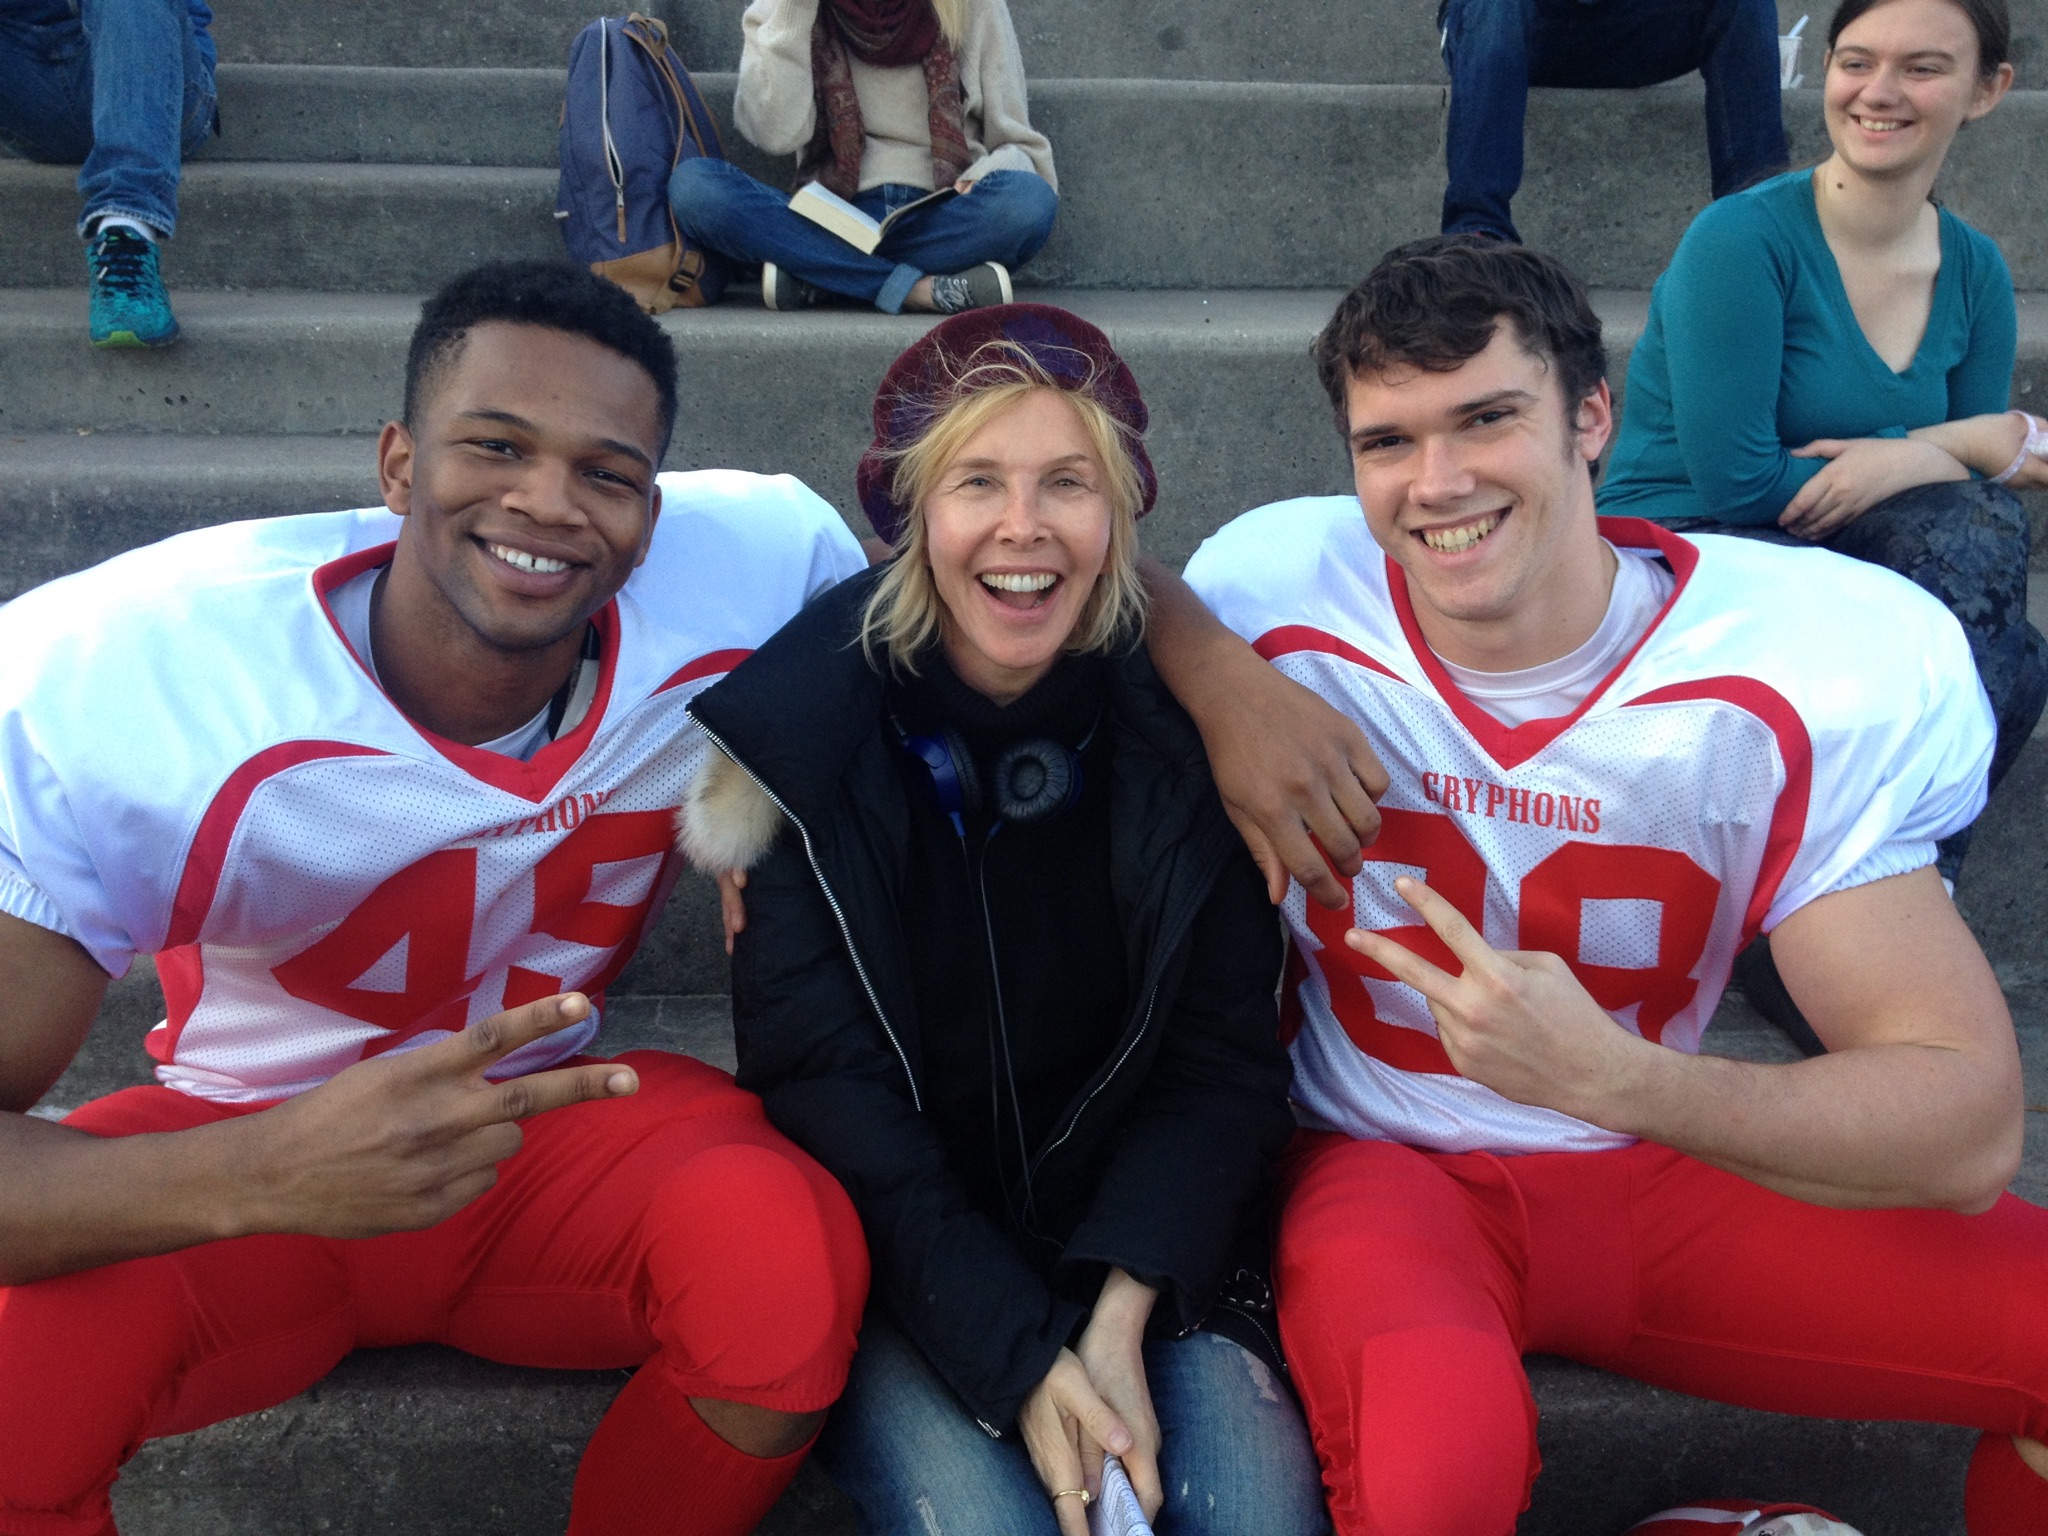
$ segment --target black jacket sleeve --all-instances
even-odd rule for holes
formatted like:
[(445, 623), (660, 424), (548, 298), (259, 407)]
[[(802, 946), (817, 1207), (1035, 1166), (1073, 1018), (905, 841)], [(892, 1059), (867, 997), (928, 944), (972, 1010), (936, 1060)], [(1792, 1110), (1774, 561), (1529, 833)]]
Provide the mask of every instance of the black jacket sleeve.
[(1284, 1148), (1294, 1127), (1286, 1096), (1292, 1069), (1279, 1037), (1275, 992), (1284, 948), (1278, 921), (1256, 867), (1233, 835), (1230, 855), (1175, 957), (1180, 977), (1165, 1005), (1158, 1051), (1119, 1138), (1090, 1210), (1071, 1238), (1055, 1273), (1055, 1284), (1065, 1295), (1092, 1294), (1104, 1266), (1115, 1265), (1160, 1290), (1154, 1326), (1178, 1332), (1198, 1324), (1214, 1298), (1245, 1212), (1262, 1194), (1267, 1166)]
[(762, 1096), (771, 1122), (822, 1163), (846, 1188), (862, 1218), (878, 1288), (896, 1319), (977, 1419), (997, 1431), (1008, 1431), (1024, 1399), (1043, 1378), (1082, 1312), (1055, 1297), (999, 1228), (972, 1208), (935, 1132), (914, 1105), (908, 1069), (877, 1017), (796, 834), (788, 828), (748, 878), (746, 926), (736, 939), (733, 976), (740, 1084)]

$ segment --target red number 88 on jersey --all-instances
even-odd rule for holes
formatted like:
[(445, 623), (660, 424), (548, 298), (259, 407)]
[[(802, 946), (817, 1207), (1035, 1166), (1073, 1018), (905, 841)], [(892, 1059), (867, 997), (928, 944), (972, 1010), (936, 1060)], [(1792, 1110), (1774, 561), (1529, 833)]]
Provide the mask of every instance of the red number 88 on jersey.
[[(1642, 845), (1599, 844), (1573, 838), (1545, 857), (1523, 876), (1512, 905), (1518, 916), (1514, 949), (1558, 953), (1599, 1006), (1616, 1015), (1634, 1006), (1636, 1030), (1647, 1040), (1660, 1041), (1665, 1027), (1694, 1000), (1700, 983), (1693, 973), (1705, 952), (1721, 890), (1721, 882), (1683, 852)], [(1456, 1070), (1433, 1034), (1381, 1018), (1366, 979), (1393, 983), (1392, 973), (1342, 942), (1355, 917), (1307, 901), (1307, 923), (1321, 947), (1315, 956), (1339, 1024), (1362, 1051), (1400, 1070), (1456, 1076)], [(1483, 934), (1488, 869), (1481, 855), (1449, 814), (1383, 807), (1380, 836), (1362, 855), (1368, 864), (1357, 880), (1392, 883), (1373, 864), (1408, 865)], [(1637, 967), (1597, 963), (1583, 959), (1587, 901), (1625, 902), (1656, 907), (1653, 963)], [(1373, 930), (1453, 973), (1463, 969), (1440, 938), (1421, 921)]]

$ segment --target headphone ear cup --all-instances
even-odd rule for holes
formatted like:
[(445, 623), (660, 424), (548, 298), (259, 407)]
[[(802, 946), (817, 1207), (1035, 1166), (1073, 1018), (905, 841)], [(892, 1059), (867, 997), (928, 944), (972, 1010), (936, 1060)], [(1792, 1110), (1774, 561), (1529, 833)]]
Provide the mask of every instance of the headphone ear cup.
[(981, 782), (972, 754), (960, 732), (950, 727), (944, 727), (935, 735), (901, 735), (905, 751), (923, 763), (928, 771), (935, 804), (943, 814), (953, 817), (980, 812), (984, 802)]
[(1026, 825), (1059, 814), (1079, 799), (1082, 772), (1077, 755), (1059, 742), (1041, 738), (1018, 742), (1003, 751), (994, 764), (994, 809), (1003, 821)]

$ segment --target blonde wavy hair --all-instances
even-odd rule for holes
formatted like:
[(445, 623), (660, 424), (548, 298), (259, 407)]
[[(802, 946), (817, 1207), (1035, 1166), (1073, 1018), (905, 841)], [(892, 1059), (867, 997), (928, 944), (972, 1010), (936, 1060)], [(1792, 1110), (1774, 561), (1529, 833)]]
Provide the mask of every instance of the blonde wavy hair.
[(965, 29), (967, 0), (932, 0), (932, 7), (937, 16), (941, 30), (949, 44), (957, 48), (962, 44)]
[(1064, 649), (1073, 654), (1107, 651), (1142, 634), (1148, 598), (1138, 572), (1138, 520), (1144, 492), (1132, 449), (1138, 435), (1112, 415), (1094, 393), (1098, 369), (1090, 359), (1087, 374), (1075, 383), (1051, 374), (1030, 350), (1007, 338), (994, 338), (975, 349), (948, 382), (923, 432), (893, 453), (892, 496), (907, 511), (893, 546), (894, 560), (867, 600), (858, 637), (871, 666), (882, 651), (893, 668), (916, 674), (915, 657), (941, 635), (946, 611), (930, 567), (925, 506), (945, 471), (973, 435), (1029, 395), (1043, 389), (1060, 395), (1074, 410), (1106, 475), (1112, 521), (1105, 561)]

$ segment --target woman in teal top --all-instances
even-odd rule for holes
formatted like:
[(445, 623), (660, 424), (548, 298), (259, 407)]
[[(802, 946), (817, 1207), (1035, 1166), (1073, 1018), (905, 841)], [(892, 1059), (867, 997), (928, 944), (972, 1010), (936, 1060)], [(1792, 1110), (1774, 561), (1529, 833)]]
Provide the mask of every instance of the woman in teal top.
[[(2006, 413), (2017, 341), (2012, 279), (1996, 244), (1929, 199), (1934, 180), (1960, 125), (1993, 110), (2012, 81), (2005, 0), (1844, 0), (1830, 23), (1823, 103), (1834, 153), (1816, 169), (1790, 173), (1711, 204), (1693, 223), (1653, 292), (1648, 325), (1630, 363), (1623, 421), (1599, 498), (1604, 513), (1649, 517), (1676, 526), (1813, 542), (1897, 569), (1940, 597), (1964, 624), (1999, 722), (1993, 785), (2016, 758), (2048, 698), (2048, 642), (2025, 621), (2028, 519), (2015, 497), (1986, 477), (2008, 478), (2027, 426)], [(1943, 845), (1943, 872), (1954, 876), (1968, 833)]]

